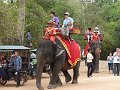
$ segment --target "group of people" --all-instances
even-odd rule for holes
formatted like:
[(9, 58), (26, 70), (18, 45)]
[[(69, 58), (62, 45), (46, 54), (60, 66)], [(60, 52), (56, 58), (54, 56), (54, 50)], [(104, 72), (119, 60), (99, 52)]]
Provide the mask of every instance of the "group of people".
[(17, 84), (19, 87), (20, 83), (20, 76), (19, 71), (21, 70), (22, 66), (22, 59), (19, 55), (17, 51), (13, 51), (13, 52), (9, 60), (8, 59), (4, 57), (5, 58), (1, 59), (1, 63), (0, 64), (2, 65), (6, 65), (7, 67), (8, 74), (7, 72), (8, 76), (8, 80), (11, 80), (13, 77), (13, 72), (16, 73), (17, 77)]
[(6, 59), (6, 54), (4, 53), (0, 53), (0, 65), (4, 63), (5, 63), (7, 58)]
[[(113, 54), (113, 56), (111, 52), (107, 58), (108, 64), (109, 73), (111, 70), (115, 77), (116, 75), (119, 76), (120, 74), (120, 48), (116, 48), (116, 50)], [(94, 69), (93, 60), (94, 58), (91, 52), (91, 49), (88, 49), (88, 52), (86, 58), (88, 70), (87, 71), (87, 77), (90, 77), (88, 78), (92, 77), (93, 71), (94, 73)]]
[(94, 31), (90, 28), (88, 28), (85, 32), (85, 39), (86, 37), (88, 42), (89, 42), (93, 41), (92, 42), (100, 41), (101, 34), (98, 27), (95, 27)]
[(65, 18), (63, 22), (62, 28), (67, 28), (69, 29), (65, 29), (67, 31), (63, 31), (65, 30), (63, 29), (60, 29), (60, 23), (59, 19), (56, 15), (55, 12), (51, 11), (53, 12), (50, 12), (50, 21), (47, 23), (53, 24), (54, 27), (60, 30), (61, 30), (61, 31), (64, 36), (65, 33), (68, 37), (70, 30), (71, 29), (73, 28), (73, 24), (74, 22), (73, 18), (69, 17), (70, 14), (67, 12), (64, 13)]
[(113, 56), (111, 52), (107, 58), (108, 63), (109, 73), (111, 70), (114, 75), (115, 77), (115, 75), (119, 76), (120, 74), (120, 48), (116, 48), (116, 50), (113, 54)]
[(69, 17), (70, 14), (68, 12), (64, 13), (65, 19), (64, 19), (62, 27), (60, 27), (60, 23), (59, 19), (56, 15), (55, 12), (51, 11), (53, 12), (50, 12), (50, 20), (48, 22), (48, 26), (44, 31), (44, 35), (43, 39), (47, 40), (51, 40), (54, 44), (55, 42), (55, 36), (57, 31), (60, 32), (61, 32), (61, 33), (65, 38), (69, 40), (70, 39), (70, 35), (69, 35), (71, 30), (73, 30), (73, 25), (74, 21), (73, 18)]
[[(54, 11), (51, 11), (50, 14), (50, 20), (48, 22), (48, 31), (47, 29), (44, 33), (44, 37), (42, 38), (48, 40), (49, 39), (54, 43), (55, 43), (55, 39), (54, 35), (55, 35), (57, 30), (61, 31), (62, 35), (67, 37), (68, 40), (69, 38), (68, 39), (70, 31), (71, 30), (73, 30), (73, 25), (74, 21), (73, 18), (71, 18), (69, 13), (67, 12), (64, 13), (65, 18), (63, 22), (62, 27), (60, 27), (60, 21), (58, 17), (56, 15)], [(30, 47), (32, 46), (31, 40), (31, 36), (30, 31), (29, 29), (28, 32), (26, 34), (27, 46)]]
[(87, 43), (84, 50), (82, 54), (83, 54), (84, 57), (86, 57), (85, 62), (86, 66), (87, 64), (88, 69), (87, 73), (87, 77), (90, 77), (88, 78), (92, 77), (92, 73), (94, 72), (94, 67), (93, 60), (94, 58), (91, 52), (92, 52), (93, 49), (94, 51), (95, 45), (96, 44), (100, 44), (101, 42), (101, 34), (98, 27), (95, 27), (94, 31), (93, 32), (92, 28), (88, 28), (85, 32), (85, 37), (84, 37), (87, 41)]

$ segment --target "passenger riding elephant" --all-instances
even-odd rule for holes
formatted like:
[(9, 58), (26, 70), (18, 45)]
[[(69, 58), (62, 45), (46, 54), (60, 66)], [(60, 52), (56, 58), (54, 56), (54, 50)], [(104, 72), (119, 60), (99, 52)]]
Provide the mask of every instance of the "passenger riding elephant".
[[(68, 62), (67, 52), (66, 51), (63, 45), (58, 38), (57, 40), (56, 38), (56, 43), (58, 44), (54, 44), (52, 41), (48, 40), (42, 40), (39, 45), (37, 51), (37, 70), (36, 81), (36, 85), (38, 89), (39, 90), (44, 90), (44, 89), (41, 85), (41, 80), (42, 76), (43, 68), (45, 64), (46, 63), (50, 64), (52, 75), (50, 78), (50, 83), (49, 81), (48, 89), (52, 89), (57, 87), (58, 86), (62, 86), (62, 83), (59, 77), (58, 73), (61, 71), (62, 71), (65, 77), (65, 82), (67, 83), (71, 81), (72, 79), (72, 84), (77, 84), (78, 82), (79, 70), (80, 64), (80, 60), (77, 61), (75, 66), (71, 67), (71, 66)], [(73, 69), (73, 80), (67, 70), (69, 69)]]

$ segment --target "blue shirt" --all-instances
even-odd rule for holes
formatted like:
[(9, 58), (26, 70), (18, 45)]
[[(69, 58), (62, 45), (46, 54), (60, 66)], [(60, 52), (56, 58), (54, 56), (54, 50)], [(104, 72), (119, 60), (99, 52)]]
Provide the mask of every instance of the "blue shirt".
[(108, 63), (113, 63), (113, 56), (109, 56), (107, 57)]
[(14, 62), (14, 66), (18, 72), (22, 67), (22, 58), (20, 56), (16, 56), (16, 58)]
[(31, 35), (30, 32), (27, 32), (26, 37), (29, 41), (31, 39)]
[[(65, 26), (69, 24), (69, 23), (73, 23), (73, 21), (74, 23), (73, 18), (69, 17), (63, 21), (63, 25)], [(68, 28), (73, 28), (73, 25), (72, 25)]]

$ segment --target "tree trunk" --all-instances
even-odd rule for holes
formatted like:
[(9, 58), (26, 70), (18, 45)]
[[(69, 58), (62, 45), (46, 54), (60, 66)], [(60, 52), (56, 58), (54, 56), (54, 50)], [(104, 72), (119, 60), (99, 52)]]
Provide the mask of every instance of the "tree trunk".
[(24, 36), (25, 22), (25, 1), (27, 0), (19, 0), (19, 4), (18, 8), (19, 6), (18, 17), (18, 26), (17, 30), (18, 34), (18, 39), (20, 43), (20, 45), (23, 45), (24, 41)]
[(2, 45), (2, 40), (0, 36), (0, 45)]

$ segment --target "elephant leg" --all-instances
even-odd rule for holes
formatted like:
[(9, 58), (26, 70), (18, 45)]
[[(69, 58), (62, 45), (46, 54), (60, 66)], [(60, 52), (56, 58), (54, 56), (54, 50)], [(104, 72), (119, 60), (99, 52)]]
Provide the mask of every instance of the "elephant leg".
[(67, 70), (62, 70), (63, 73), (65, 77), (65, 81), (66, 83), (70, 82), (72, 78), (71, 77)]
[[(40, 51), (37, 56), (38, 59), (37, 64), (36, 78), (36, 85), (38, 89), (39, 90), (44, 90), (44, 89), (41, 85), (41, 80), (43, 69), (45, 62), (45, 57)], [(42, 64), (41, 65), (41, 63), (42, 63)]]
[(59, 75), (56, 83), (58, 87), (59, 85), (59, 87), (62, 86), (62, 83), (59, 77)]
[(53, 89), (57, 87), (57, 85), (55, 81), (54, 82), (53, 73), (54, 67), (54, 63), (51, 63), (50, 67), (51, 71), (52, 76), (51, 74), (50, 79), (50, 81), (48, 87), (48, 89)]
[(72, 84), (77, 84), (78, 82), (79, 73), (80, 61), (78, 61), (76, 66), (75, 67), (74, 69), (73, 67), (73, 79)]
[(60, 68), (55, 65), (53, 71), (52, 70), (52, 75), (50, 79), (49, 86), (48, 84), (48, 89), (53, 89), (57, 87), (57, 82), (56, 84), (58, 77), (58, 73), (60, 72)]
[(95, 62), (94, 71), (95, 73), (99, 73), (99, 54), (94, 54), (96, 55), (95, 58)]
[(66, 55), (64, 51), (60, 56), (56, 57), (54, 61), (55, 61), (52, 65), (52, 76), (50, 80), (50, 82), (48, 86), (48, 89), (52, 89), (57, 87), (57, 81), (59, 81), (60, 80), (58, 75), (61, 70), (63, 63), (64, 65), (65, 59), (65, 57)]

